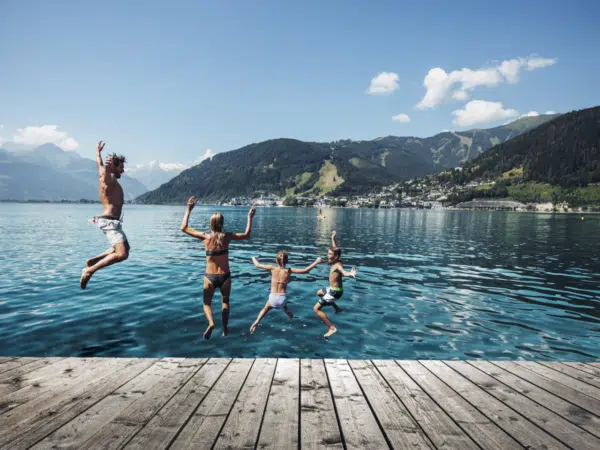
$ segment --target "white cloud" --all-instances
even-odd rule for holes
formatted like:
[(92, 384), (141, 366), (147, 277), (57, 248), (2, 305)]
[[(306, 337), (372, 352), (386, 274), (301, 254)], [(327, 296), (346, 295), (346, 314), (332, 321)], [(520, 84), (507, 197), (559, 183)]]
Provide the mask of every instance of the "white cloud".
[(65, 132), (59, 131), (57, 125), (44, 125), (42, 126), (28, 126), (24, 128), (19, 128), (12, 138), (13, 142), (21, 145), (34, 146), (40, 145), (48, 143), (52, 143), (60, 147), (65, 150), (75, 150), (79, 145), (76, 141)]
[(451, 95), (456, 100), (463, 101), (468, 98), (470, 91), (480, 86), (493, 87), (505, 82), (512, 84), (519, 82), (518, 76), (521, 69), (525, 69), (529, 71), (549, 66), (556, 63), (556, 58), (545, 58), (534, 56), (529, 56), (503, 61), (495, 67), (484, 68), (476, 70), (465, 68), (448, 73), (440, 67), (432, 68), (425, 77), (423, 84), (426, 89), (426, 93), (422, 100), (416, 105), (416, 109), (428, 109), (437, 107), (447, 96), (453, 85), (459, 84), (458, 88)]
[(191, 166), (179, 163), (159, 163), (159, 167), (164, 170), (167, 171), (182, 171), (190, 167)]
[(539, 113), (535, 111), (531, 111), (525, 114), (520, 115), (519, 118), (530, 117), (540, 116), (539, 115)]
[(407, 123), (410, 122), (410, 118), (407, 114), (401, 113), (402, 114), (398, 114), (392, 117), (392, 120), (395, 121), (403, 123)]
[(399, 78), (398, 74), (391, 72), (381, 72), (376, 76), (372, 78), (370, 85), (366, 93), (373, 94), (389, 94), (400, 88), (398, 84)]
[(557, 114), (556, 111), (555, 111), (549, 110), (551, 111), (546, 111), (545, 113), (546, 115), (550, 115)]
[(215, 154), (215, 152), (211, 149), (210, 148), (206, 150), (203, 155), (197, 158), (194, 162), (194, 164), (199, 164), (206, 159), (211, 159)]
[(491, 102), (480, 100), (473, 100), (466, 104), (464, 108), (451, 112), (454, 117), (453, 124), (463, 127), (481, 123), (485, 123), (494, 121), (518, 116), (518, 112), (514, 109), (504, 109), (502, 102)]

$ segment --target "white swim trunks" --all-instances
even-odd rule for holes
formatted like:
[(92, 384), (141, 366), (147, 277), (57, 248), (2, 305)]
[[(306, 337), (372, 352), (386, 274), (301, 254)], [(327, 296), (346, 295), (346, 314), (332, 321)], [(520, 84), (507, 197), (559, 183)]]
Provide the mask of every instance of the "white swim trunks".
[(127, 238), (125, 234), (122, 229), (121, 221), (117, 219), (107, 216), (98, 216), (96, 222), (98, 228), (102, 230), (105, 235), (112, 246), (117, 244), (123, 242), (127, 243)]
[(283, 308), (286, 304), (287, 300), (287, 294), (284, 294), (270, 293), (269, 298), (269, 303), (271, 307), (275, 309), (279, 309)]

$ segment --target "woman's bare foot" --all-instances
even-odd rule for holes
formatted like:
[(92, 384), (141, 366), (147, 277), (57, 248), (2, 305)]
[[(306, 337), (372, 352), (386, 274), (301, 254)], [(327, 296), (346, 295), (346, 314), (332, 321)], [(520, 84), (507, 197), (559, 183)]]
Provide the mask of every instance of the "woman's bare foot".
[(212, 332), (214, 328), (214, 323), (211, 324), (210, 323), (203, 335), (204, 339), (210, 339)]
[(323, 336), (326, 338), (327, 338), (336, 332), (338, 330), (334, 327), (333, 327), (331, 328), (330, 328), (328, 332)]
[(228, 327), (224, 327), (223, 329), (222, 336), (227, 336), (229, 331)]
[(343, 309), (342, 309), (338, 307), (339, 308), (335, 309), (335, 313), (337, 314), (343, 312)]
[(250, 332), (252, 335), (255, 331), (258, 325), (257, 321), (256, 323), (255, 321), (250, 328)]
[(289, 318), (292, 319), (294, 316), (293, 312), (288, 310), (286, 311), (285, 311)]
[(82, 275), (80, 279), (80, 285), (81, 289), (86, 289), (87, 284), (91, 278), (92, 276), (94, 274), (86, 269), (82, 269)]

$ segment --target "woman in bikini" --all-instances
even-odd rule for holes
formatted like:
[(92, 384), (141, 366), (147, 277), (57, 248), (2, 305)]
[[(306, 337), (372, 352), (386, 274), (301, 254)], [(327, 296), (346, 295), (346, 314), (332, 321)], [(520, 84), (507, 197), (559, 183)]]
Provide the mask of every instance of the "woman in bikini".
[(246, 229), (244, 233), (223, 232), (224, 216), (218, 212), (213, 214), (210, 219), (211, 233), (200, 232), (188, 226), (189, 217), (195, 205), (195, 199), (193, 195), (188, 201), (186, 210), (180, 230), (203, 241), (206, 251), (207, 262), (204, 280), (204, 313), (208, 321), (208, 327), (204, 333), (204, 339), (210, 339), (214, 325), (211, 303), (216, 289), (220, 289), (222, 297), (222, 308), (223, 336), (227, 336), (228, 332), (229, 306), (229, 300), (231, 289), (231, 282), (228, 257), (229, 243), (232, 241), (250, 239), (252, 220), (255, 214), (255, 206), (253, 205), (248, 214), (248, 220)]

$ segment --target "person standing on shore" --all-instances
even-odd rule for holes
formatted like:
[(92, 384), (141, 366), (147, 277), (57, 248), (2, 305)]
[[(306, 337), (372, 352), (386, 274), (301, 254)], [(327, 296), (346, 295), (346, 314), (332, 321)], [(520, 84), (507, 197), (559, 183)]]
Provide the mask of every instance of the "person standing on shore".
[(204, 334), (204, 339), (209, 339), (215, 326), (211, 304), (216, 289), (220, 289), (222, 298), (222, 308), (223, 336), (228, 336), (228, 324), (230, 309), (229, 301), (231, 289), (231, 278), (228, 255), (229, 245), (231, 241), (250, 239), (252, 222), (256, 209), (254, 204), (248, 213), (247, 227), (244, 233), (224, 232), (224, 217), (219, 211), (211, 215), (210, 222), (211, 233), (200, 232), (188, 226), (190, 214), (195, 205), (196, 200), (193, 195), (188, 201), (186, 211), (182, 220), (181, 231), (202, 241), (205, 247), (207, 262), (204, 278), (203, 299), (204, 307), (204, 313), (208, 321), (208, 326)]
[(103, 206), (102, 214), (91, 219), (103, 232), (111, 245), (107, 251), (87, 260), (80, 279), (80, 289), (86, 289), (87, 284), (95, 272), (110, 265), (124, 261), (128, 258), (130, 247), (126, 236), (122, 229), (122, 210), (124, 202), (124, 192), (118, 180), (124, 172), (125, 156), (113, 154), (106, 158), (106, 165), (103, 164), (101, 152), (104, 148), (105, 143), (99, 141), (96, 148), (96, 161), (98, 170), (100, 199)]

